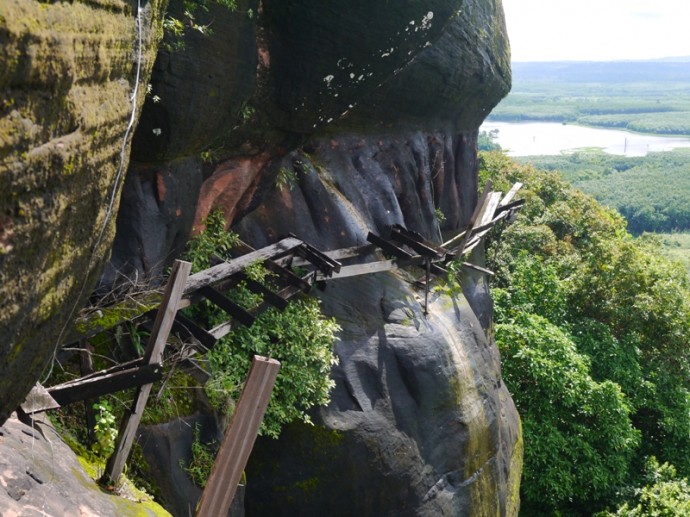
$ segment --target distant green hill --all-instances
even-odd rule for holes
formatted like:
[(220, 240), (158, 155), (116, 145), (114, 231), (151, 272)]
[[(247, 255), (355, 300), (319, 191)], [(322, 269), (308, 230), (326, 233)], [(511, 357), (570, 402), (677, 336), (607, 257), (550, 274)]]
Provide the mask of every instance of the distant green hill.
[(690, 67), (687, 62), (665, 61), (614, 61), (612, 62), (518, 62), (512, 63), (513, 79), (514, 85), (518, 86), (522, 83), (553, 81), (578, 84), (585, 83), (599, 83), (616, 84), (636, 82), (690, 82)]
[(690, 135), (690, 62), (660, 61), (571, 62), (513, 62), (513, 87), (511, 92), (490, 114), (489, 119), (512, 122), (521, 121), (548, 121), (574, 123), (597, 127), (624, 129), (644, 133), (667, 135)]

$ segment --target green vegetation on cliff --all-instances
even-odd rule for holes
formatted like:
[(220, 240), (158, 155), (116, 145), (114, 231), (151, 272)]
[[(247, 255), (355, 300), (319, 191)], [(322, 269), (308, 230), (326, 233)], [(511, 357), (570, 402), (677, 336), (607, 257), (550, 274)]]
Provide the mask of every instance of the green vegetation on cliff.
[[(492, 290), (495, 300), (495, 338), (502, 354), (503, 375), (522, 417), (525, 447), (525, 467), (522, 485), (522, 511), (526, 515), (588, 515), (628, 503), (628, 509), (645, 504), (644, 498), (658, 491), (644, 474), (644, 466), (652, 457), (675, 466), (679, 476), (690, 476), (690, 355), (686, 347), (690, 341), (690, 281), (685, 267), (659, 256), (656, 247), (647, 240), (634, 239), (626, 230), (623, 218), (572, 187), (556, 174), (517, 164), (500, 153), (484, 153), (481, 158), (482, 178), (491, 178), (500, 191), (516, 181), (524, 182), (526, 204), (516, 223), (504, 229), (488, 246), (488, 264), (497, 273)], [(688, 496), (687, 484), (674, 477), (674, 487), (681, 490), (663, 496), (681, 501)]]
[[(283, 312), (271, 307), (258, 316), (251, 327), (237, 326), (207, 353), (213, 376), (205, 388), (212, 402), (222, 410), (231, 410), (240, 393), (254, 354), (272, 357), (281, 362), (281, 368), (260, 432), (277, 438), (283, 425), (296, 420), (312, 423), (307, 412), (311, 406), (327, 404), (334, 381), (330, 379), (330, 369), (337, 361), (332, 352), (335, 335), (340, 328), (333, 319), (325, 318), (321, 312), (318, 300), (306, 296), (298, 299), (294, 297)], [(188, 244), (187, 258), (193, 263), (193, 270), (198, 271), (210, 267), (212, 258), (226, 256), (238, 237), (225, 230), (225, 222), (221, 212), (212, 212), (207, 220), (204, 232), (192, 238)], [(250, 311), (258, 307), (264, 299), (248, 289), (242, 281), (227, 294), (236, 303)], [(207, 301), (191, 309), (199, 321), (204, 321), (209, 328), (226, 321), (227, 315)], [(244, 271), (249, 279), (270, 285), (272, 275), (258, 263)]]

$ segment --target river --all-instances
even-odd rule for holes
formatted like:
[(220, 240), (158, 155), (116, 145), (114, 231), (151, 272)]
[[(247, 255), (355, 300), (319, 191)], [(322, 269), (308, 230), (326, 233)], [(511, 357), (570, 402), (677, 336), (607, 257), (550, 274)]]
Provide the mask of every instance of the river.
[(509, 156), (555, 155), (584, 148), (599, 148), (610, 154), (630, 156), (644, 156), (649, 152), (666, 151), (679, 147), (690, 147), (690, 138), (648, 135), (619, 130), (593, 128), (568, 124), (539, 122), (512, 123), (502, 122), (486, 122), (481, 126), (480, 131), (489, 131), (499, 129), (497, 141)]

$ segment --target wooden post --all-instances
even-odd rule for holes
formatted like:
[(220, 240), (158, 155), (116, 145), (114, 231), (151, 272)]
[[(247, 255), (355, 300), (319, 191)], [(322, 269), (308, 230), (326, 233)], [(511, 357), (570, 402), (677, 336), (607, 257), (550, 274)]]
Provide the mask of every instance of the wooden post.
[(214, 517), (227, 515), (255, 441), (272, 392), (273, 387), (281, 364), (276, 360), (254, 355), (252, 365), (237, 405), (198, 506), (197, 517)]
[(482, 211), (491, 191), (493, 185), (491, 180), (488, 180), (480, 197), (468, 224), (465, 232), (446, 242), (442, 246), (443, 248), (452, 249), (460, 243), (459, 250), (459, 256), (463, 254), (464, 249), (472, 235), (473, 230), (480, 212)]
[[(89, 343), (87, 339), (80, 342), (82, 350), (80, 353), (80, 372), (82, 377), (93, 374), (94, 373), (93, 360), (92, 356), (93, 348)], [(92, 399), (84, 399), (84, 408), (87, 424), (88, 445), (92, 445), (95, 441), (94, 430), (96, 423), (96, 416)]]
[[(162, 302), (159, 308), (143, 359), (145, 364), (161, 363), (165, 346), (191, 269), (191, 263), (175, 260), (170, 277), (165, 290)], [(110, 484), (116, 484), (123, 471), (124, 466), (130, 451), (153, 384), (147, 384), (140, 387), (137, 391), (133, 405), (123, 418), (119, 431), (114, 453), (109, 458), (101, 481)]]

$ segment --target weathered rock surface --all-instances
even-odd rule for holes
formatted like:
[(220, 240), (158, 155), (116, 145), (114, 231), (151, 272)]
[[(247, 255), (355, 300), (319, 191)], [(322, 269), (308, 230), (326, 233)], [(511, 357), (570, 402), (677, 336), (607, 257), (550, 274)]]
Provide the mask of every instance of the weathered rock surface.
[(336, 316), (344, 329), (335, 350), (341, 362), (332, 373), (337, 383), (329, 406), (318, 411), (317, 426), (292, 425), (279, 440), (259, 440), (248, 469), (246, 506), (248, 515), (387, 515), (404, 516), (517, 515), (522, 453), (517, 413), (500, 375), (500, 361), (495, 347), (488, 343), (480, 324), (462, 296), (454, 300), (436, 295), (426, 318), (419, 303), (420, 293), (410, 289), (395, 275), (379, 274), (360, 279), (330, 282), (322, 297), (325, 312)]
[[(216, 421), (211, 415), (196, 415), (177, 419), (168, 423), (141, 427), (138, 439), (144, 457), (150, 468), (150, 479), (156, 479), (162, 502), (167, 510), (175, 517), (186, 517), (193, 514), (203, 491), (194, 484), (183, 467), (190, 464), (192, 457), (191, 445), (194, 439), (194, 434), (198, 433), (199, 443), (220, 445), (223, 433), (218, 429)], [(228, 517), (244, 517), (244, 487), (239, 487), (232, 504)]]
[[(135, 5), (122, 0), (109, 0), (67, 3), (42, 3), (31, 0), (4, 0), (0, 6), (0, 170), (0, 422), (4, 421), (35, 383), (67, 329), (73, 315), (91, 292), (110, 250), (120, 190), (128, 162), (129, 143), (136, 118), (132, 111), (142, 103), (160, 29), (161, 1), (146, 2), (141, 8), (141, 32), (137, 31)], [(140, 86), (134, 103), (130, 100), (137, 78)], [(141, 40), (140, 64), (137, 52)]]
[[(343, 330), (335, 349), (341, 363), (332, 371), (336, 382), (331, 404), (316, 414), (317, 427), (293, 425), (278, 441), (260, 440), (248, 469), (247, 512), (251, 515), (486, 515), (517, 515), (522, 454), (518, 415), (501, 380), (499, 354), (483, 333), (490, 317), (490, 300), (484, 295), (486, 286), (480, 276), (467, 275), (465, 293), (454, 298), (434, 294), (428, 317), (420, 305), (424, 293), (409, 286), (418, 278), (413, 272), (401, 275), (382, 274), (330, 282), (320, 295), (325, 313), (336, 317)], [(292, 152), (277, 165), (294, 168), (297, 180), (292, 188), (269, 185), (263, 195), (264, 202), (234, 226), (241, 236), (258, 247), (291, 230), (323, 250), (364, 243), (368, 230), (385, 234), (388, 225), (399, 223), (434, 240), (439, 234), (439, 223), (434, 214), (434, 199), (449, 199), (449, 224), (455, 226), (466, 221), (476, 201), (476, 174), (456, 164), (471, 163), (476, 154), (473, 134), (444, 139), (443, 133), (390, 136), (376, 135), (315, 140), (306, 146), (309, 152)], [(483, 314), (484, 326), (476, 316)]]
[(0, 428), (0, 514), (6, 517), (26, 517), (37, 516), (56, 517), (79, 516), (143, 516), (170, 515), (159, 506), (151, 502), (143, 503), (103, 492), (85, 471), (70, 448), (65, 444), (49, 423), (40, 418), (31, 426), (22, 423), (15, 418), (10, 418)]
[[(161, 50), (150, 82), (152, 86), (132, 146), (133, 152), (117, 220), (117, 234), (104, 285), (121, 275), (153, 277), (179, 252), (190, 229), (216, 206), (246, 241), (260, 247), (291, 231), (324, 250), (364, 243), (368, 230), (383, 234), (396, 222), (438, 241), (441, 230), (465, 226), (477, 200), (476, 135), (481, 120), (510, 88), (509, 54), (501, 6), (497, 0), (437, 0), (394, 2), (299, 0), (241, 0), (235, 13), (215, 7), (196, 21), (213, 24), (214, 33), (205, 39), (189, 30), (183, 50)], [(434, 298), (429, 316), (424, 316), (407, 274), (381, 274), (331, 284), (321, 296), (325, 310), (343, 325), (332, 403), (316, 412), (317, 427), (292, 426), (278, 442), (260, 441), (249, 469), (246, 503), (249, 515), (516, 515), (522, 454), (518, 416), (502, 381), (496, 348), (484, 337), (492, 316), (485, 278), (468, 273), (460, 295)], [(20, 101), (3, 107), (2, 130), (2, 176), (0, 226), (2, 296), (8, 309), (0, 313), (3, 335), (11, 336), (0, 350), (2, 362), (30, 375), (0, 377), (5, 416), (28, 390), (82, 294), (87, 294), (111, 239), (106, 215), (120, 163), (118, 159), (131, 107), (133, 16), (118, 0), (72, 5), (88, 19), (73, 26), (50, 25), (64, 4), (37, 5), (26, 0), (11, 0), (0, 7), (1, 58), (11, 65), (0, 76), (0, 87)], [(53, 69), (43, 57), (34, 68), (14, 56), (47, 56), (56, 40), (77, 50)], [(189, 436), (162, 437), (149, 430), (160, 447), (182, 451)], [(36, 22), (7, 21), (28, 4)], [(99, 34), (82, 42), (71, 34), (85, 29)], [(20, 38), (27, 33), (41, 34), (53, 26), (56, 37)], [(173, 475), (166, 481), (170, 491), (183, 491)], [(280, 189), (277, 177), (295, 178)], [(100, 19), (113, 20), (112, 27), (100, 29)], [(192, 495), (174, 503), (180, 512)], [(29, 270), (43, 273), (37, 281), (28, 277)], [(180, 12), (182, 3), (174, 0), (171, 12)], [(30, 110), (41, 102), (40, 117)], [(37, 83), (37, 93), (24, 93)], [(446, 217), (440, 225), (437, 209)]]
[[(246, 2), (239, 2), (237, 12), (214, 11), (199, 21), (213, 23), (214, 33), (205, 40), (192, 33), (186, 37), (184, 51), (161, 50), (150, 82), (160, 101), (147, 100), (134, 144), (134, 163), (124, 196), (141, 198), (141, 204), (122, 206), (112, 264), (123, 265), (126, 275), (151, 276), (157, 264), (170, 262), (177, 245), (168, 242), (168, 247), (134, 248), (131, 243), (146, 241), (140, 229), (130, 233), (137, 221), (148, 221), (147, 235), (185, 233), (194, 223), (197, 227), (213, 205), (224, 208), (229, 221), (236, 221), (263, 202), (260, 189), (274, 181), (287, 153), (303, 144), (308, 135), (327, 134), (339, 142), (341, 135), (410, 133), (421, 129), (440, 136), (440, 145), (461, 146), (458, 135), (471, 135), (494, 105), (507, 93), (510, 87), (509, 53), (501, 4), (493, 0), (433, 0), (392, 5), (358, 0), (345, 5), (314, 0)], [(167, 176), (173, 163), (177, 174), (188, 179), (201, 171), (204, 181), (196, 207), (182, 204), (174, 217), (151, 216), (149, 209), (158, 203), (155, 190), (148, 189), (150, 175)], [(476, 153), (455, 153), (468, 163), (447, 164), (471, 177)], [(457, 211), (457, 198), (437, 196), (435, 202), (447, 216)], [(247, 23), (249, 9), (256, 15), (256, 23)], [(460, 220), (454, 216), (445, 224), (449, 229)], [(211, 165), (200, 165), (202, 155)]]

